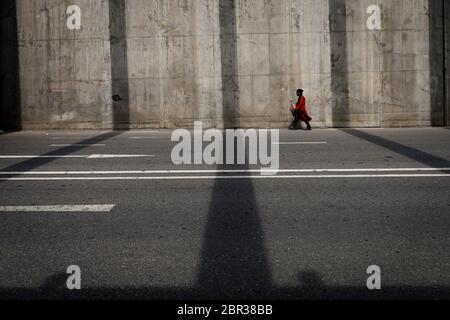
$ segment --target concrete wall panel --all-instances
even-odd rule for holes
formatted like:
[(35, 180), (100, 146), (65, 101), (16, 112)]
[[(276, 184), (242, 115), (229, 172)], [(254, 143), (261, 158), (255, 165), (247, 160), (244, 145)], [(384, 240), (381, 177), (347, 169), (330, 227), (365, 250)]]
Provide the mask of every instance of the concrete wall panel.
[(108, 115), (108, 106), (110, 98), (110, 71), (108, 17), (108, 8), (107, 1), (82, 0), (77, 2), (83, 9), (82, 14), (82, 29), (75, 31), (69, 30), (66, 25), (67, 16), (66, 11), (72, 1), (63, 1), (38, 0), (34, 1), (17, 1), (17, 8), (20, 61), (21, 94), (22, 100), (21, 107), (23, 115), (23, 128), (27, 129), (44, 128), (98, 128), (109, 126)]

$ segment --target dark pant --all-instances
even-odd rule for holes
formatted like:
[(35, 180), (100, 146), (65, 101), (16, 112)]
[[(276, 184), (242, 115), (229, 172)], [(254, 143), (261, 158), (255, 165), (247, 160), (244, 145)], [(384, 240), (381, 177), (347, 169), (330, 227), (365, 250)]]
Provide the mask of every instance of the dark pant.
[[(302, 120), (300, 118), (300, 113), (298, 110), (294, 111), (291, 110), (292, 113), (294, 117), (294, 119), (289, 128), (292, 129), (300, 129), (300, 124)], [(306, 125), (308, 130), (311, 130), (311, 126), (309, 122), (310, 121), (304, 121)]]

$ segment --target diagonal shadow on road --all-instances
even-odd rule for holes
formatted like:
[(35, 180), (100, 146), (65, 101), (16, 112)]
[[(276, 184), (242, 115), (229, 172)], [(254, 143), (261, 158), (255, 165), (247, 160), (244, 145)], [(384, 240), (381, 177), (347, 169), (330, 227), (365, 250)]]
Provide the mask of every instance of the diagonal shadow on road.
[[(83, 140), (77, 143), (78, 145), (69, 146), (56, 149), (41, 155), (42, 156), (64, 156), (72, 154), (86, 148), (85, 145), (96, 144), (122, 134), (122, 132), (118, 131), (111, 131)], [(59, 158), (32, 158), (2, 169), (0, 171), (11, 172), (20, 172), (31, 171), (37, 168), (45, 165), (54, 161)], [(14, 177), (19, 175), (9, 175), (8, 178)]]
[[(409, 158), (413, 160), (421, 163), (429, 167), (440, 168), (450, 168), (450, 161), (448, 160), (431, 154), (412, 147), (407, 146), (400, 143), (389, 140), (360, 130), (352, 129), (340, 129), (340, 131), (369, 142), (376, 145), (384, 148), (401, 155)], [(442, 170), (443, 173), (448, 173), (448, 171)]]

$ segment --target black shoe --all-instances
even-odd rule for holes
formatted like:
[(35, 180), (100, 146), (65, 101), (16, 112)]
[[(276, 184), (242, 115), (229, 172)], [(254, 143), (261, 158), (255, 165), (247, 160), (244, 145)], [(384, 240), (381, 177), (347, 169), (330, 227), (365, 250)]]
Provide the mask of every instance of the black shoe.
[(289, 129), (292, 130), (298, 130), (299, 128), (299, 122), (297, 121), (293, 121), (290, 126)]

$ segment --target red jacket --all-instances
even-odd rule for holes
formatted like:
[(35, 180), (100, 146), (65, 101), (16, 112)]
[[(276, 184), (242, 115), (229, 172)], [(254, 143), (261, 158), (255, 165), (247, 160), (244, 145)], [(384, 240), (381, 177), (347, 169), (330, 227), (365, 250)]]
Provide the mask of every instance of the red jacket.
[(305, 122), (305, 121), (309, 122), (313, 119), (308, 115), (306, 108), (306, 100), (304, 96), (301, 96), (295, 106), (294, 110), (300, 111), (299, 112), (299, 118), (300, 120)]

